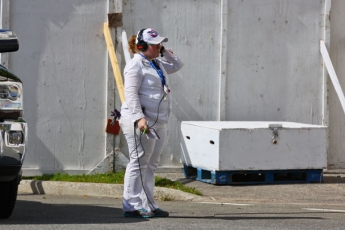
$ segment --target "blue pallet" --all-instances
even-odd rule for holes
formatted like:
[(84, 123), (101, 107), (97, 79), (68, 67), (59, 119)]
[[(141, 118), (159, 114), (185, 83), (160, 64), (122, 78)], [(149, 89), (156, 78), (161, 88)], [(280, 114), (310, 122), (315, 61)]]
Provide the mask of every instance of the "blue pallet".
[(200, 168), (196, 168), (192, 166), (184, 164), (184, 175), (188, 178), (194, 178), (199, 181), (212, 184), (223, 185), (242, 185), (265, 184), (280, 184), (303, 183), (321, 183), (323, 180), (323, 169), (312, 169), (284, 170), (267, 170), (245, 171), (224, 171), (208, 170)]

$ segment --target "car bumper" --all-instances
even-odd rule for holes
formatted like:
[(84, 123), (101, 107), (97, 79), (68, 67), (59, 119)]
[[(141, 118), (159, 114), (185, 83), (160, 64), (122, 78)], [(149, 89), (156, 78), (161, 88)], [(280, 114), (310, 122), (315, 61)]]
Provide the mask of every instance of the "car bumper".
[[(5, 121), (0, 123), (0, 181), (8, 181), (15, 178), (19, 174), (21, 170), (22, 165), (24, 161), (27, 139), (27, 124), (24, 122)], [(17, 136), (22, 136), (22, 141), (14, 143), (12, 137), (14, 133), (19, 135)]]

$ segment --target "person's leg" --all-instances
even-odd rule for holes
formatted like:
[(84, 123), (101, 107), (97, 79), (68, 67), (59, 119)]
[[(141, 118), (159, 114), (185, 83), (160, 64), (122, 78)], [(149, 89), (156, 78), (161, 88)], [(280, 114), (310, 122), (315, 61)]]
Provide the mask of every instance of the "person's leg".
[[(142, 191), (141, 195), (141, 199), (143, 203), (143, 207), (148, 210), (152, 210), (152, 211), (158, 208), (158, 204), (154, 201), (154, 197), (155, 175), (155, 171), (158, 166), (160, 162), (160, 157), (161, 155), (166, 142), (167, 136), (167, 124), (157, 123), (153, 128), (155, 129), (160, 139), (154, 140), (155, 141), (154, 146), (150, 149), (151, 153), (152, 153), (147, 165), (146, 172), (145, 170), (143, 181), (145, 185), (145, 191)], [(144, 147), (146, 151), (146, 147), (144, 146)]]
[[(140, 133), (135, 133), (134, 124), (132, 123), (130, 118), (125, 117), (121, 117), (120, 122), (121, 128), (126, 139), (128, 144), (129, 151), (130, 157), (129, 162), (126, 169), (124, 185), (123, 204), (123, 211), (130, 212), (144, 208), (142, 202), (140, 195), (143, 189), (142, 184), (142, 180), (141, 178), (144, 174), (146, 170), (148, 162), (150, 158), (150, 152), (144, 152), (145, 147), (143, 148), (140, 142), (145, 142), (146, 137), (144, 135), (140, 137)], [(153, 143), (144, 143), (147, 149), (153, 148)]]

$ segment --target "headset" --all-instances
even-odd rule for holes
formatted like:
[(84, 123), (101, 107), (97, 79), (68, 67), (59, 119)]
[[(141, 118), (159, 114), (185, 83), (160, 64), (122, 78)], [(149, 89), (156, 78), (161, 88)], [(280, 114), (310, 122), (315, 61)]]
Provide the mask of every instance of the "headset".
[(147, 29), (144, 29), (140, 30), (140, 31), (137, 36), (137, 49), (142, 52), (146, 52), (148, 48), (148, 46), (147, 41), (146, 43), (143, 39), (143, 34), (144, 30), (145, 30)]
[[(141, 30), (140, 31), (137, 36), (137, 49), (142, 52), (146, 52), (148, 48), (148, 44), (143, 39), (143, 31), (147, 29), (143, 29)], [(164, 56), (163, 54), (164, 48), (165, 50), (164, 46), (161, 46), (160, 53), (162, 58)]]

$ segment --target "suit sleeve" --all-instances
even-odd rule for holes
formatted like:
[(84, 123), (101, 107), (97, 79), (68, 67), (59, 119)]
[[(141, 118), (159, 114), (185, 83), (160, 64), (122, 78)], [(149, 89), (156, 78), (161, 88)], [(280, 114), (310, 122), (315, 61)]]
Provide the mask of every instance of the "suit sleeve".
[(134, 122), (145, 116), (142, 110), (142, 107), (139, 98), (138, 92), (143, 80), (143, 75), (139, 61), (133, 60), (129, 62), (124, 71), (124, 77), (125, 81), (124, 88), (125, 97), (125, 101), (130, 112), (132, 121)]
[(184, 64), (183, 63), (171, 50), (166, 50), (162, 53), (164, 54), (164, 59), (160, 59), (161, 64), (162, 64), (165, 70), (168, 74), (171, 74), (176, 72), (182, 68)]

